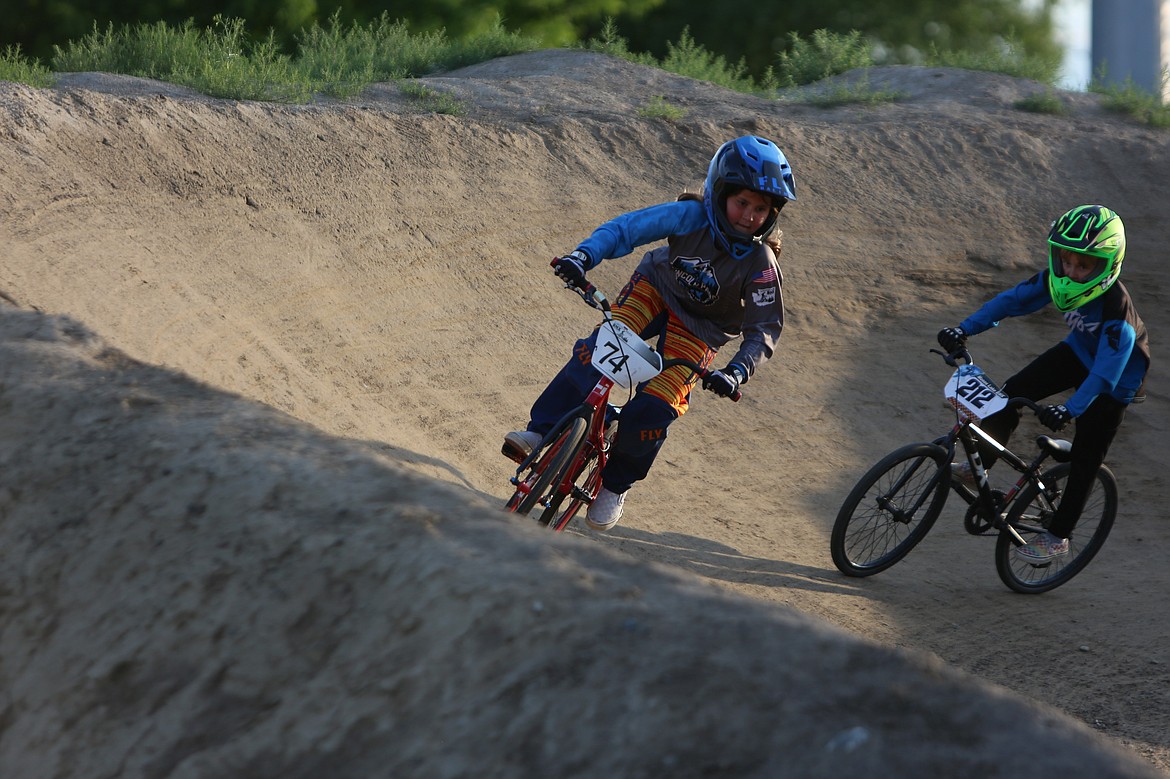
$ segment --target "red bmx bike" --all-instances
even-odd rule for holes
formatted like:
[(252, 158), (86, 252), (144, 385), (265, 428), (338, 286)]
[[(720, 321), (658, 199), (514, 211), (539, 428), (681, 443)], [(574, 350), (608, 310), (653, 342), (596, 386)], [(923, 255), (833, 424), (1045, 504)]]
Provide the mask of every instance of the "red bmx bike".
[[(562, 531), (582, 507), (594, 501), (601, 487), (601, 476), (619, 423), (621, 407), (632, 398), (637, 387), (672, 366), (683, 365), (702, 378), (713, 372), (687, 359), (665, 359), (624, 323), (613, 319), (608, 299), (589, 282), (583, 289), (565, 285), (603, 314), (591, 362), (602, 375), (582, 404), (559, 420), (517, 469), (510, 481), (516, 490), (506, 504), (507, 510), (528, 516), (535, 507), (541, 510), (537, 521), (555, 531)], [(615, 384), (627, 390), (624, 402), (610, 394)], [(737, 391), (730, 399), (738, 401), (741, 394)]]

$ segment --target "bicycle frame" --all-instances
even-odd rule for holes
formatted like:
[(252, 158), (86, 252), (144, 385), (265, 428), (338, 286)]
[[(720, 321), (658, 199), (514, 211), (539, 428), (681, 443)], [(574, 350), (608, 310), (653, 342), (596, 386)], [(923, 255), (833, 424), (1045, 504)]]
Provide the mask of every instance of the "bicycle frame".
[[(1042, 463), (1057, 449), (1049, 449), (1044, 442), (1053, 440), (1044, 435), (1037, 439), (1038, 452), (1031, 462), (1027, 462), (983, 431), (979, 426), (969, 421), (957, 421), (948, 435), (934, 441), (948, 449), (948, 456), (954, 459), (956, 441), (960, 443), (977, 483), (977, 490), (974, 494), (964, 485), (951, 481), (952, 490), (974, 508), (972, 518), (976, 516), (983, 520), (984, 526), (978, 532), (993, 528), (997, 530), (1005, 529), (1021, 544), (1026, 543), (1018, 532), (1006, 522), (1007, 509), (1015, 498), (1030, 482), (1035, 483), (1039, 494), (1047, 504), (1052, 502), (1043, 481)], [(1020, 475), (1006, 493), (998, 494), (991, 488), (987, 469), (983, 464), (979, 449), (980, 444), (993, 448), (998, 454), (997, 461), (1007, 464)], [(1009, 402), (1009, 407), (1025, 405), (1024, 399), (1016, 398)], [(972, 523), (968, 521), (970, 532)]]
[[(601, 474), (606, 465), (614, 432), (610, 425), (609, 408), (621, 409), (609, 400), (615, 384), (632, 390), (670, 367), (684, 366), (701, 378), (709, 374), (709, 370), (689, 360), (681, 358), (664, 359), (626, 325), (613, 318), (606, 298), (590, 284), (584, 290), (568, 287), (604, 314), (591, 362), (601, 375), (583, 402), (559, 420), (517, 469), (511, 480), (516, 489), (506, 508), (526, 514), (538, 505), (544, 508), (539, 521), (557, 532), (565, 527), (583, 504), (591, 504), (601, 487)], [(741, 396), (737, 390), (730, 398), (736, 402)], [(570, 501), (565, 509), (560, 508), (566, 499)]]
[[(835, 566), (848, 576), (865, 577), (879, 573), (898, 563), (925, 537), (942, 511), (952, 490), (969, 506), (963, 523), (968, 533), (979, 536), (994, 528), (997, 532), (995, 547), (996, 572), (1006, 586), (1022, 594), (1039, 594), (1064, 584), (1086, 567), (1103, 545), (1117, 516), (1118, 494), (1116, 479), (1104, 464), (1097, 469), (1071, 535), (1066, 536), (1066, 551), (1045, 558), (1016, 552), (1049, 531), (1072, 470), (1072, 443), (1045, 435), (1036, 437), (1037, 454), (1029, 463), (993, 439), (979, 426), (982, 420), (1001, 412), (1025, 406), (1038, 413), (1042, 407), (1027, 398), (1010, 398), (972, 363), (966, 350), (950, 355), (937, 352), (955, 369), (943, 392), (957, 416), (949, 432), (933, 441), (907, 444), (887, 454), (863, 474), (845, 498), (834, 522), (829, 547)], [(992, 489), (980, 450), (991, 450), (1020, 476), (1006, 493)], [(953, 477), (952, 470), (960, 447), (977, 483), (972, 488)], [(1056, 464), (1044, 465), (1050, 457)]]

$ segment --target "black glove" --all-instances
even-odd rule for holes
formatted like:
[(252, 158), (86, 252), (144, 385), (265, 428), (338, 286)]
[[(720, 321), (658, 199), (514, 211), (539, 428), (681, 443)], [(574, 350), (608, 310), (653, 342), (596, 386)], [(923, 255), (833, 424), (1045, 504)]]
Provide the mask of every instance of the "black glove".
[(574, 251), (567, 255), (556, 259), (552, 263), (554, 271), (567, 285), (583, 290), (587, 285), (585, 268), (588, 263), (588, 258), (582, 251)]
[(703, 389), (713, 392), (722, 397), (732, 397), (738, 390), (740, 385), (746, 381), (746, 373), (741, 366), (731, 364), (721, 370), (715, 371), (708, 374), (702, 380)]
[(1064, 404), (1049, 405), (1042, 409), (1038, 414), (1038, 418), (1041, 423), (1053, 431), (1057, 432), (1064, 428), (1073, 418), (1072, 414)]
[(967, 335), (961, 327), (948, 327), (939, 331), (937, 338), (939, 345), (950, 355), (962, 350), (966, 346)]

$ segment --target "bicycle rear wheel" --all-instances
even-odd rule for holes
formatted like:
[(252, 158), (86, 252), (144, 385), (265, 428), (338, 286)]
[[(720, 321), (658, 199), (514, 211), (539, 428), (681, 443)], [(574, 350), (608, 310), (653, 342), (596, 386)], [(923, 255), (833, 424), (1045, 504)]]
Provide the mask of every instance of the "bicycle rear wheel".
[[(1070, 541), (1069, 554), (1041, 565), (1017, 557), (1013, 552), (1020, 544), (1007, 527), (1001, 529), (996, 546), (996, 568), (1001, 579), (1011, 590), (1026, 594), (1037, 594), (1049, 591), (1067, 582), (1084, 569), (1102, 547), (1114, 523), (1118, 504), (1118, 495), (1115, 477), (1104, 464), (1098, 472)], [(1014, 528), (1027, 544), (1048, 527), (1065, 486), (1071, 465), (1063, 462), (1046, 471), (1042, 477), (1046, 489), (1042, 492), (1034, 481), (1025, 487), (1013, 502), (1006, 519), (1007, 526)]]
[(948, 450), (935, 444), (919, 443), (905, 446), (891, 453), (876, 464), (862, 477), (846, 498), (837, 515), (830, 540), (832, 559), (842, 574), (858, 577), (873, 575), (899, 562), (925, 536), (940, 514), (949, 494), (950, 466)]
[(554, 431), (551, 442), (532, 463), (527, 474), (518, 484), (516, 490), (505, 506), (507, 510), (526, 515), (538, 504), (547, 505), (555, 494), (559, 479), (584, 440), (588, 422), (584, 417), (578, 416), (564, 422)]

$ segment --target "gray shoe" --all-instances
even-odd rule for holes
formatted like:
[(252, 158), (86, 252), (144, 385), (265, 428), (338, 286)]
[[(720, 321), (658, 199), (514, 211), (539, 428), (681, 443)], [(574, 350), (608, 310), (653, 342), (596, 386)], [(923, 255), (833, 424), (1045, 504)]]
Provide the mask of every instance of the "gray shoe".
[(950, 465), (952, 479), (956, 479), (964, 486), (974, 492), (978, 491), (978, 485), (969, 462), (964, 461), (960, 462), (954, 462)]
[(590, 505), (586, 514), (586, 525), (596, 531), (604, 532), (616, 525), (624, 513), (623, 505), (627, 493), (616, 494), (602, 486), (597, 496)]
[(543, 438), (541, 434), (530, 431), (515, 431), (506, 434), (501, 452), (510, 459), (518, 463), (523, 462), (541, 442)]

